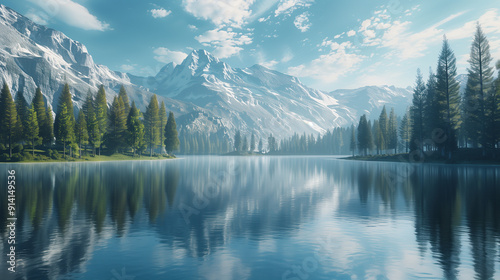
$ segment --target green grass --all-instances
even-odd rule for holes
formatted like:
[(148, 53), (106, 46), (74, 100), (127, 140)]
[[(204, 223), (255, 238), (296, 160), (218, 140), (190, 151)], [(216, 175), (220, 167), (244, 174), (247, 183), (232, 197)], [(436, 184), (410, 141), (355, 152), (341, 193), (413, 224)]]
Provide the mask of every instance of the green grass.
[(54, 155), (55, 150), (51, 153), (47, 150), (39, 150), (35, 149), (35, 155), (33, 158), (31, 149), (25, 149), (20, 153), (13, 154), (13, 158), (4, 157), (3, 155), (8, 154), (8, 151), (1, 152), (2, 158), (0, 158), (0, 162), (88, 162), (111, 161), (140, 160), (157, 160), (170, 159), (177, 158), (173, 155), (153, 155), (153, 157), (144, 154), (139, 157), (137, 154), (134, 158), (133, 153), (124, 153), (126, 154), (119, 153), (107, 154), (103, 153), (103, 154), (94, 156), (88, 155), (82, 155), (81, 159), (79, 156), (69, 157), (67, 152), (65, 159), (62, 151), (57, 151), (58, 155)]

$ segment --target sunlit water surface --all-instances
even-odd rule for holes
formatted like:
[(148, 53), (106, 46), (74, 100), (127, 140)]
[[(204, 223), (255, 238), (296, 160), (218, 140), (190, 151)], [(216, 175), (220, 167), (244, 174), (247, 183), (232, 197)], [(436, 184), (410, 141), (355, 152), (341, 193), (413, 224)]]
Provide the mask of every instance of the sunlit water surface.
[[(348, 161), (329, 157), (185, 157), (178, 160), (87, 163), (17, 164), (1, 165), (0, 220), (0, 279), (309, 279), (500, 279), (500, 168), (492, 166), (458, 166)], [(15, 169), (17, 218), (16, 237), (17, 273), (7, 272), (7, 169)]]

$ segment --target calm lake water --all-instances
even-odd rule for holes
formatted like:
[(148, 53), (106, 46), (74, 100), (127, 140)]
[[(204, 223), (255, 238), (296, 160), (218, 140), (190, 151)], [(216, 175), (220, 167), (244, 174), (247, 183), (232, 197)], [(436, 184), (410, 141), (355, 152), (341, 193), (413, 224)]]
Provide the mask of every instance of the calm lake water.
[[(186, 157), (179, 160), (87, 163), (19, 164), (0, 165), (0, 224), (0, 279), (320, 279), (500, 279), (500, 167), (429, 165), (411, 165), (403, 163), (365, 162), (340, 160), (333, 157)], [(16, 171), (16, 206), (17, 214), (16, 241), (17, 273), (8, 273), (7, 257), (7, 171), (10, 167)]]

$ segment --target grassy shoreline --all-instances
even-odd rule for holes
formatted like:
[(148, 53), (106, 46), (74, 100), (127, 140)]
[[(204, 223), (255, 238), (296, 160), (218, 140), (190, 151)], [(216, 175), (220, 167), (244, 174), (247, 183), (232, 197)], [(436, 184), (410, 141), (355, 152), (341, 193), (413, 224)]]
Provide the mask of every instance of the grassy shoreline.
[(80, 162), (95, 162), (118, 161), (135, 161), (158, 160), (174, 159), (177, 157), (174, 155), (154, 155), (152, 158), (148, 155), (134, 156), (131, 154), (114, 153), (112, 154), (104, 154), (92, 156), (90, 155), (82, 155), (82, 157), (71, 157), (67, 156), (64, 158), (63, 154), (56, 153), (55, 155), (52, 153), (49, 155), (48, 151), (40, 150), (35, 150), (35, 156), (33, 156), (31, 152), (27, 153), (25, 150), (23, 153), (16, 153), (20, 156), (9, 158), (1, 158), (0, 163), (57, 163)]

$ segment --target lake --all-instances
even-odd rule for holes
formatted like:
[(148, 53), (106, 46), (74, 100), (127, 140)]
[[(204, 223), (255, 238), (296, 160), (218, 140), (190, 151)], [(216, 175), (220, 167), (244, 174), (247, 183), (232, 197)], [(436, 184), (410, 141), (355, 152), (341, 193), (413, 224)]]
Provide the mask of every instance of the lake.
[[(0, 279), (310, 279), (500, 279), (500, 167), (490, 166), (413, 165), (401, 163), (349, 161), (331, 157), (296, 156), (272, 157), (248, 157), (188, 156), (178, 160), (86, 163), (1, 164), (0, 221)], [(9, 237), (7, 203), (7, 168), (16, 170), (16, 273), (8, 272)]]

